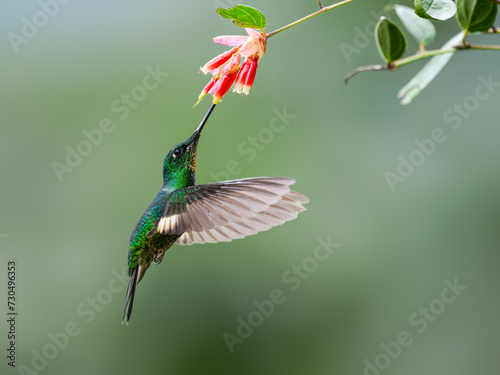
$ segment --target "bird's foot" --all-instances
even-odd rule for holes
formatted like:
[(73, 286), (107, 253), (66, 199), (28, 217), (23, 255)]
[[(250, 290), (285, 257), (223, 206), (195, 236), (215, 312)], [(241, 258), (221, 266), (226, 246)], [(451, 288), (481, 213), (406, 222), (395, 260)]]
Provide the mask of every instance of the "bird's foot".
[(164, 250), (160, 250), (154, 257), (153, 260), (156, 264), (160, 264), (161, 263), (164, 256), (165, 252)]

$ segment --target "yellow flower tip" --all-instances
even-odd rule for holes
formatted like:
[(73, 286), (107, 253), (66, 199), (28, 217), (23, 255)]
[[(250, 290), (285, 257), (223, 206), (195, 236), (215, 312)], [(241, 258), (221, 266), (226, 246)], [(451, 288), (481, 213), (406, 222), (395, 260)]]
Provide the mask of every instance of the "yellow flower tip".
[(198, 105), (203, 98), (203, 97), (207, 94), (202, 92), (202, 94), (200, 94), (200, 95), (197, 102), (194, 104), (192, 108), (196, 107), (196, 105)]
[(202, 99), (207, 93), (207, 91), (203, 90), (200, 94), (198, 98), (198, 102), (202, 100)]

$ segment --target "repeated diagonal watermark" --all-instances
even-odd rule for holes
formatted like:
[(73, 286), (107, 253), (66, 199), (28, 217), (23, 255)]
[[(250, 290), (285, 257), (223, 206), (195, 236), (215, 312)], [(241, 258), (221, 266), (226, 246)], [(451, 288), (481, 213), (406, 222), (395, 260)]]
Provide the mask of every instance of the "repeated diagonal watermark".
[(241, 174), (243, 170), (245, 163), (249, 163), (255, 160), (258, 154), (269, 146), (274, 140), (277, 134), (282, 132), (291, 124), (291, 120), (295, 119), (297, 115), (288, 112), (287, 107), (283, 105), (282, 109), (272, 108), (272, 115), (268, 123), (255, 133), (247, 136), (246, 140), (238, 144), (237, 149), (238, 154), (243, 158), (243, 162), (235, 159), (228, 160), (224, 168), (218, 171), (208, 173), (213, 181), (222, 181), (229, 180)]
[(444, 286), (442, 287), (438, 296), (430, 301), (425, 306), (421, 306), (408, 316), (409, 329), (401, 331), (395, 335), (395, 339), (391, 341), (383, 341), (379, 343), (380, 352), (374, 356), (368, 357), (363, 360), (363, 375), (380, 375), (386, 370), (418, 339), (418, 335), (422, 334), (428, 329), (430, 325), (434, 324), (450, 305), (456, 301), (457, 297), (461, 296), (468, 286), (463, 284), (455, 277), (452, 282), (446, 278), (443, 282)]
[[(234, 7), (240, 3), (240, 2), (233, 0), (213, 0), (212, 3), (214, 10), (216, 10), (219, 8), (227, 9), (230, 8)], [(220, 17), (218, 17), (219, 19), (224, 20), (224, 18)]]
[(28, 362), (21, 363), (17, 367), (18, 375), (38, 375), (43, 372), (50, 374), (50, 365), (70, 344), (74, 339), (82, 333), (86, 326), (94, 321), (99, 313), (100, 313), (112, 302), (115, 295), (122, 292), (128, 285), (129, 280), (128, 273), (128, 267), (124, 266), (120, 273), (116, 269), (111, 270), (111, 276), (106, 285), (106, 286), (90, 297), (75, 306), (75, 318), (64, 323), (58, 330), (48, 332), (46, 343), (31, 350), (31, 357)]
[(395, 191), (398, 184), (402, 184), (416, 172), (417, 168), (421, 167), (435, 152), (439, 146), (452, 137), (453, 132), (461, 128), (464, 122), (472, 116), (480, 107), (481, 103), (491, 98), (500, 86), (500, 81), (495, 81), (491, 73), (486, 78), (481, 75), (477, 77), (478, 84), (475, 87), (472, 94), (464, 98), (461, 102), (455, 103), (443, 112), (442, 118), (446, 126), (441, 126), (434, 128), (426, 138), (414, 140), (415, 148), (406, 155), (398, 154), (397, 161), (397, 166), (392, 170), (385, 170), (384, 177), (391, 192)]
[[(343, 41), (338, 45), (344, 57), (349, 64), (352, 61), (353, 55), (358, 55), (373, 42), (375, 41), (374, 34), (377, 22), (383, 16), (388, 16), (388, 10), (370, 10), (369, 13), (372, 19), (366, 23), (364, 27), (354, 26), (354, 35), (350, 41)], [(394, 2), (390, 4), (399, 4), (399, 0)]]
[(110, 103), (110, 110), (114, 115), (104, 117), (99, 120), (97, 126), (88, 130), (86, 129), (82, 130), (82, 139), (74, 145), (67, 145), (65, 148), (66, 155), (61, 161), (52, 161), (51, 166), (58, 180), (62, 183), (66, 174), (73, 172), (83, 161), (87, 157), (93, 152), (95, 148), (101, 145), (106, 136), (112, 133), (116, 128), (117, 123), (124, 120), (143, 102), (148, 98), (149, 93), (158, 87), (170, 73), (162, 71), (159, 64), (155, 64), (155, 68), (149, 65), (145, 67), (146, 73), (141, 80), (139, 84), (131, 88), (127, 93), (123, 93)]
[(269, 298), (262, 300), (254, 300), (251, 305), (249, 313), (236, 317), (236, 326), (233, 331), (223, 333), (222, 338), (228, 349), (231, 354), (235, 353), (236, 345), (241, 345), (252, 336), (256, 329), (263, 325), (264, 321), (272, 316), (279, 307), (287, 301), (291, 293), (297, 291), (305, 280), (309, 279), (313, 273), (317, 271), (322, 263), (329, 259), (341, 245), (333, 242), (329, 234), (326, 239), (319, 237), (316, 239), (316, 243), (310, 255), (304, 258), (299, 264), (295, 264), (286, 269), (281, 276), (282, 285), (272, 290), (269, 294)]
[(39, 35), (41, 29), (45, 28), (49, 23), (53, 19), (59, 15), (64, 5), (68, 4), (71, 0), (39, 0), (37, 3), (38, 6), (36, 11), (29, 15), (22, 17), (20, 21), (18, 30), (8, 32), (6, 36), (13, 50), (17, 55), (20, 51), (22, 46), (27, 45), (28, 43)]

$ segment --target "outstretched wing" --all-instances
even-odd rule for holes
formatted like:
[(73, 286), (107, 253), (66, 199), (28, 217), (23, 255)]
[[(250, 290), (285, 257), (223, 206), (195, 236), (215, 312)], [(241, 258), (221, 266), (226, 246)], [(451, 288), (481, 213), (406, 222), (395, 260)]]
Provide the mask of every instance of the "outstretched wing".
[(296, 182), (292, 179), (268, 177), (269, 178), (253, 178), (221, 182), (184, 188), (172, 192), (168, 198), (164, 213), (158, 224), (157, 231), (163, 234), (183, 234), (175, 244), (190, 245), (194, 243), (204, 243), (227, 242), (260, 232), (293, 219), (305, 209), (302, 205), (308, 202), (308, 198), (301, 194), (290, 190), (289, 186)]

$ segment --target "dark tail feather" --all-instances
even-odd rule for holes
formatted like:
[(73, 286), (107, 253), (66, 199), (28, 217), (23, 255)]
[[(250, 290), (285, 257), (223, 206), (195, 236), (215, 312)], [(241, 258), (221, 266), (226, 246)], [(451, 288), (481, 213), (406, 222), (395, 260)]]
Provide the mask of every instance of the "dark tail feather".
[(125, 306), (123, 314), (122, 323), (122, 325), (125, 320), (125, 316), (126, 318), (127, 326), (132, 312), (132, 310), (137, 282), (139, 266), (137, 266), (132, 272), (129, 283), (127, 291), (126, 300)]

